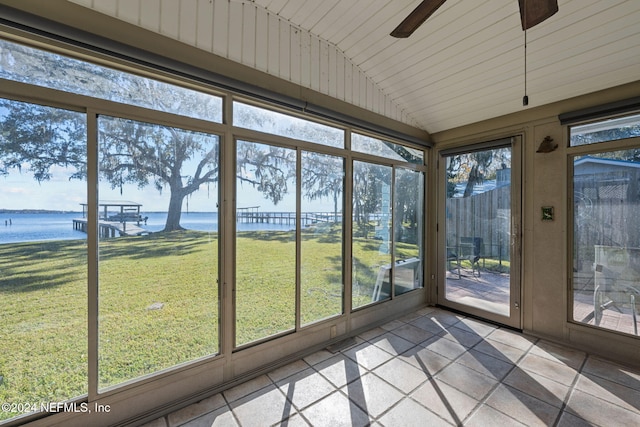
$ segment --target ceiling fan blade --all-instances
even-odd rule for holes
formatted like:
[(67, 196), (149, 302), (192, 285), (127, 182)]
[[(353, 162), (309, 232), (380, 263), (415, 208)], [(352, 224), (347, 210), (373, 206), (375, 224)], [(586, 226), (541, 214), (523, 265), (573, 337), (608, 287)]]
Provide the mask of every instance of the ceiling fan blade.
[(558, 11), (558, 5), (557, 0), (519, 0), (520, 14), (521, 18), (522, 28), (524, 30), (528, 29), (542, 22), (553, 15)]
[(407, 38), (439, 8), (446, 0), (424, 0), (389, 34), (392, 36), (398, 38)]

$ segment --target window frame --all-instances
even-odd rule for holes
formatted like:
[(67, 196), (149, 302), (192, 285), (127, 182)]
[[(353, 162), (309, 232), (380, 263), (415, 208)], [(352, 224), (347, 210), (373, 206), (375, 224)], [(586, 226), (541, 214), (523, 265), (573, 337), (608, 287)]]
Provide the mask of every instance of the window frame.
[(588, 123), (594, 124), (600, 121), (606, 121), (613, 118), (618, 119), (627, 115), (632, 116), (638, 113), (632, 111), (624, 115), (605, 116), (585, 122), (567, 123), (566, 128), (567, 146), (566, 151), (567, 187), (567, 246), (566, 250), (567, 258), (567, 322), (571, 328), (583, 329), (607, 336), (615, 335), (640, 341), (640, 336), (636, 336), (623, 332), (597, 325), (592, 325), (574, 318), (575, 290), (574, 254), (577, 249), (575, 239), (575, 228), (576, 224), (574, 204), (574, 186), (575, 174), (574, 163), (576, 158), (596, 154), (620, 151), (627, 149), (640, 149), (640, 136), (602, 141), (580, 145), (570, 145), (572, 126), (580, 126)]
[[(344, 163), (342, 260), (351, 259), (352, 222), (345, 219), (351, 217), (353, 160), (357, 160), (390, 166), (394, 175), (396, 167), (422, 172), (424, 185), (423, 205), (427, 203), (428, 170), (427, 163), (430, 147), (390, 137), (363, 129), (358, 126), (326, 119), (261, 100), (258, 93), (254, 99), (239, 95), (228, 89), (222, 89), (204, 81), (149, 66), (145, 66), (92, 50), (47, 39), (29, 34), (18, 36), (0, 25), (0, 37), (9, 41), (100, 65), (209, 94), (222, 97), (222, 122), (218, 123), (63, 91), (0, 78), (0, 96), (9, 99), (77, 111), (86, 115), (87, 129), (87, 186), (88, 220), (93, 226), (87, 234), (88, 302), (88, 362), (88, 394), (72, 400), (78, 402), (99, 402), (107, 398), (152, 391), (157, 384), (169, 382), (175, 378), (215, 366), (220, 368), (233, 361), (232, 354), (248, 347), (234, 348), (235, 323), (233, 317), (234, 307), (231, 296), (235, 282), (234, 268), (235, 264), (235, 206), (231, 201), (236, 194), (235, 181), (235, 141), (240, 139), (275, 145), (295, 149), (299, 159), (302, 152), (315, 152), (342, 158)], [(217, 289), (219, 301), (218, 318), (219, 352), (202, 358), (177, 365), (100, 390), (98, 379), (98, 274), (99, 266), (97, 220), (98, 192), (98, 117), (102, 115), (133, 120), (215, 135), (219, 138), (220, 160), (218, 203), (219, 208)], [(337, 128), (344, 132), (344, 148), (337, 148), (232, 126), (232, 103), (234, 98), (270, 110)], [(351, 131), (423, 151), (425, 164), (415, 164), (389, 159), (371, 154), (354, 152), (350, 148)], [(298, 300), (294, 334), (305, 330), (312, 332), (340, 321), (349, 321), (354, 311), (363, 311), (371, 305), (353, 311), (351, 304), (351, 269), (349, 263), (343, 261), (343, 309), (341, 314), (301, 326)], [(428, 216), (422, 205), (422, 232), (420, 238), (423, 246), (422, 285), (420, 295), (425, 295), (426, 261), (426, 237)], [(255, 344), (269, 347), (277, 343), (278, 335)], [(50, 415), (39, 412), (19, 420), (33, 420)], [(302, 165), (298, 162), (297, 171), (298, 176)], [(299, 254), (295, 267), (300, 268)], [(298, 179), (297, 193), (301, 185)], [(18, 418), (10, 418), (10, 424)]]

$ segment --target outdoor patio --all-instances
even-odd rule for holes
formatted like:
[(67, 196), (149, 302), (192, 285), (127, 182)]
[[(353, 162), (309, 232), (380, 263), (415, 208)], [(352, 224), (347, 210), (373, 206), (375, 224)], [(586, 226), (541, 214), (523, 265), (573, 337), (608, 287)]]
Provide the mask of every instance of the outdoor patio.
[[(506, 310), (509, 304), (509, 275), (496, 273), (481, 269), (479, 274), (468, 268), (462, 268), (459, 275), (457, 269), (447, 272), (447, 299), (463, 304), (487, 308), (495, 312)], [(573, 307), (573, 317), (576, 321), (595, 326), (593, 287), (593, 274), (585, 273), (581, 275), (576, 274)], [(621, 303), (602, 310), (602, 318), (598, 326), (603, 328), (633, 335), (634, 331), (631, 303)], [(635, 302), (640, 305), (640, 300)]]

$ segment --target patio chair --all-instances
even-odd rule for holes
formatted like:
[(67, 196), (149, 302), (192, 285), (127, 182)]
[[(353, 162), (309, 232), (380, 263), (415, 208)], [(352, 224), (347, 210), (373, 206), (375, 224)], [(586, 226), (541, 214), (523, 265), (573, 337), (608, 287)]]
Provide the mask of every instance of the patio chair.
[(447, 247), (447, 262), (450, 263), (455, 262), (455, 267), (458, 271), (458, 278), (462, 277), (461, 265), (461, 261), (465, 260), (471, 263), (472, 275), (478, 277), (481, 275), (479, 262), (482, 257), (483, 239), (479, 237), (460, 237), (460, 244), (456, 247)]
[(594, 266), (594, 280), (595, 284), (594, 293), (594, 325), (599, 325), (602, 320), (604, 310), (613, 308), (622, 313), (625, 306), (630, 307), (632, 317), (634, 334), (638, 336), (638, 328), (637, 324), (638, 310), (637, 304), (640, 303), (640, 257), (640, 249), (633, 248), (608, 247), (596, 245), (596, 262)]

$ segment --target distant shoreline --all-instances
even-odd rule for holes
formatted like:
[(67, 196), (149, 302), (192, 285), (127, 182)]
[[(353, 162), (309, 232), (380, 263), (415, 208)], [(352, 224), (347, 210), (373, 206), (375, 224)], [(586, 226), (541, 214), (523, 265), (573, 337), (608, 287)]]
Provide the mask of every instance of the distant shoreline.
[[(78, 214), (82, 215), (82, 211), (64, 210), (57, 210), (35, 209), (0, 209), (0, 215), (5, 214)], [(198, 214), (216, 213), (218, 212), (196, 211), (192, 211), (190, 212), (183, 212), (181, 213), (187, 215), (191, 213)], [(156, 214), (166, 214), (166, 211), (144, 211), (141, 213)]]
[(33, 209), (0, 209), (0, 214), (59, 214), (76, 213), (81, 214), (81, 211), (67, 211), (55, 210)]

